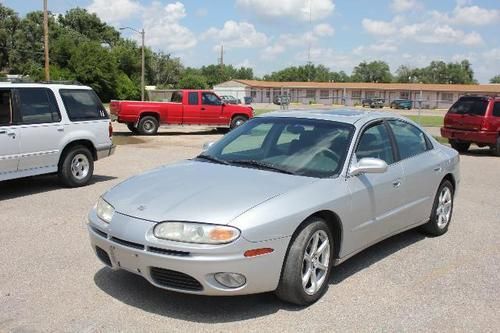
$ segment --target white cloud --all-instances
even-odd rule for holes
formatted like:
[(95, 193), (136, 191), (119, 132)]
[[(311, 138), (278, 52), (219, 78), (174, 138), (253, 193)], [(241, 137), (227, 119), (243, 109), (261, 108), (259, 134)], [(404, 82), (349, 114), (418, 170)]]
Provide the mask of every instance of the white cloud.
[(371, 44), (367, 46), (359, 46), (353, 50), (353, 53), (357, 55), (362, 55), (368, 53), (383, 53), (381, 54), (396, 52), (398, 51), (398, 46), (391, 40), (387, 40), (385, 41), (379, 41), (381, 42)]
[(260, 0), (237, 0), (237, 4), (241, 9), (252, 12), (259, 17), (268, 18), (278, 18), (282, 17), (287, 18), (291, 18), (304, 21), (308, 21), (310, 16), (313, 21), (324, 19), (333, 13), (335, 6), (332, 0), (282, 0), (278, 1)]
[(374, 20), (366, 18), (362, 19), (362, 25), (365, 30), (369, 33), (373, 35), (382, 36), (387, 36), (395, 34), (397, 31), (397, 24), (395, 20), (391, 21), (392, 22)]
[(267, 36), (263, 33), (259, 32), (255, 29), (254, 25), (246, 22), (238, 22), (230, 20), (225, 22), (222, 29), (218, 29), (214, 27), (210, 28), (204, 33), (202, 34), (201, 38), (206, 39), (210, 38), (218, 42), (223, 42), (225, 47), (232, 48), (247, 48), (262, 47), (266, 45), (268, 40)]
[(261, 55), (261, 58), (266, 60), (270, 60), (274, 59), (279, 55), (285, 52), (287, 50), (286, 49), (285, 45), (281, 44), (274, 44), (276, 45), (272, 45), (265, 47)]
[(412, 10), (417, 10), (422, 8), (424, 6), (417, 0), (392, 0), (391, 5), (391, 9), (396, 12), (404, 12)]
[(143, 16), (144, 28), (146, 32), (146, 43), (150, 46), (159, 48), (168, 52), (183, 50), (191, 48), (197, 44), (197, 40), (193, 33), (186, 27), (181, 25), (179, 21), (185, 17), (186, 13), (184, 5), (180, 2), (170, 3), (164, 6), (159, 2), (153, 2), (151, 6), (145, 9)]
[(97, 14), (104, 21), (112, 23), (116, 23), (126, 19), (130, 17), (134, 14), (140, 13), (142, 11), (142, 7), (137, 1), (133, 0), (93, 0), (91, 4), (87, 8), (89, 12)]
[(313, 30), (314, 34), (320, 37), (326, 36), (330, 36), (334, 35), (335, 30), (334, 29), (330, 24), (325, 23), (321, 23), (316, 25)]
[(450, 24), (455, 25), (469, 25), (476, 26), (487, 25), (497, 23), (500, 21), (500, 10), (492, 9), (488, 9), (477, 6), (469, 6), (460, 4), (455, 7), (451, 13), (444, 13), (437, 11), (430, 12), (434, 19)]

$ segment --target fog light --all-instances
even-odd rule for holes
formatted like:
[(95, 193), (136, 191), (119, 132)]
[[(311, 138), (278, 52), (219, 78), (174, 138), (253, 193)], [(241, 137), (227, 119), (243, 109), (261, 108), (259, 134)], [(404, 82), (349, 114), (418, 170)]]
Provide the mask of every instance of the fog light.
[(217, 282), (229, 288), (237, 288), (243, 286), (246, 282), (246, 277), (242, 275), (237, 273), (233, 273), (221, 272), (220, 273), (216, 273), (214, 276)]

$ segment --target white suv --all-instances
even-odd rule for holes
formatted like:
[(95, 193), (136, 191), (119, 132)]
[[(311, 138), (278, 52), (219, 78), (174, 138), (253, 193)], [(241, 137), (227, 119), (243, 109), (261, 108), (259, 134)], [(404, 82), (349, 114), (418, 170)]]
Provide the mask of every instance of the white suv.
[(113, 154), (114, 148), (112, 141), (112, 128), (109, 116), (95, 92), (89, 87), (74, 85), (27, 83), (15, 83), (1, 82), (0, 87), (0, 181), (10, 179), (57, 172), (61, 180), (66, 186), (73, 187), (83, 186), (89, 182), (92, 176), (95, 161)]

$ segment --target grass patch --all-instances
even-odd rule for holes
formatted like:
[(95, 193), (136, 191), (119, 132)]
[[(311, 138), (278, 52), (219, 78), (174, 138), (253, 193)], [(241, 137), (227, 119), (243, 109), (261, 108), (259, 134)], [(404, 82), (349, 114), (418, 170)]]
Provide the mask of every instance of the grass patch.
[(449, 144), (448, 139), (444, 138), (440, 136), (433, 136), (433, 138), (437, 140), (439, 143), (444, 144)]
[(419, 117), (418, 115), (407, 115), (409, 116), (405, 116), (410, 119), (424, 127), (442, 127), (443, 123), (444, 117), (440, 116), (435, 116), (423, 115)]
[(254, 109), (255, 116), (256, 116), (269, 112), (276, 111), (272, 109)]

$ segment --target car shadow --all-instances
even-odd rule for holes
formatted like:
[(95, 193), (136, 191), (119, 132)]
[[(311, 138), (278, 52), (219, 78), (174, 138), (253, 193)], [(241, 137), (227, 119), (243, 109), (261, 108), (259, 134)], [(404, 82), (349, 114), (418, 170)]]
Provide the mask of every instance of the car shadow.
[[(113, 271), (105, 266), (94, 275), (94, 281), (97, 287), (114, 298), (124, 303), (151, 313), (187, 321), (202, 323), (221, 323), (232, 322), (267, 316), (281, 310), (288, 311), (299, 311), (305, 307), (291, 305), (280, 301), (271, 293), (252, 295), (228, 297), (213, 297), (176, 293), (157, 288), (140, 276), (124, 271)], [(345, 280), (375, 263), (400, 250), (425, 238), (426, 237), (415, 231), (411, 230), (390, 238), (358, 254), (341, 265), (336, 267), (329, 282), (330, 286), (329, 292), (335, 292), (335, 285)]]
[(173, 131), (161, 131), (156, 134), (151, 136), (147, 135), (135, 134), (131, 132), (113, 132), (113, 136), (128, 137), (135, 137), (140, 138), (160, 136), (186, 136), (209, 135), (221, 135), (225, 133), (214, 129), (200, 129), (202, 130), (182, 131), (177, 130)]
[(477, 147), (470, 147), (468, 151), (464, 153), (460, 153), (460, 155), (473, 156), (477, 156), (494, 157), (494, 156), (491, 151), (488, 147), (481, 148)]
[[(56, 175), (50, 174), (52, 175), (46, 175), (36, 176), (4, 181), (0, 182), (0, 201), (4, 200), (17, 198), (35, 194), (48, 192), (64, 188), (60, 182)], [(109, 181), (117, 178), (117, 177), (101, 175), (94, 175), (87, 186), (98, 183)]]

